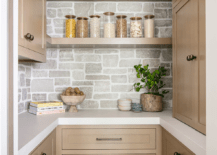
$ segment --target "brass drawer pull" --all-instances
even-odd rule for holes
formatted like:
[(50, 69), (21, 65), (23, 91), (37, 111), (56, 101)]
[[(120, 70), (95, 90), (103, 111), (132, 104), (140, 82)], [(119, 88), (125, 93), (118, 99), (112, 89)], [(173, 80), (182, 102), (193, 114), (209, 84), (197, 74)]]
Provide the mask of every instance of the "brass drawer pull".
[(122, 138), (96, 138), (97, 141), (122, 141)]
[(191, 54), (192, 55), (188, 55), (186, 59), (188, 60), (186, 61), (191, 61), (197, 58), (195, 57), (197, 56), (195, 56)]

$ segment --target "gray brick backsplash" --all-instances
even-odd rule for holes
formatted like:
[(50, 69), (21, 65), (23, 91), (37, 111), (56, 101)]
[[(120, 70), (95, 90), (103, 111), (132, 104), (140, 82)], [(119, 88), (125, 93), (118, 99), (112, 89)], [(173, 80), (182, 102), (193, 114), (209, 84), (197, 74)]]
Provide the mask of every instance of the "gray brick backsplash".
[(53, 79), (33, 79), (31, 83), (31, 92), (53, 92), (54, 90), (54, 86)]
[(110, 92), (110, 81), (95, 81), (94, 86), (94, 92)]
[(85, 66), (85, 72), (86, 74), (90, 74), (101, 73), (102, 71), (102, 64), (100, 63), (86, 63)]
[(123, 3), (118, 3), (117, 6), (119, 12), (141, 12), (142, 10), (142, 3), (136, 2), (138, 3), (129, 3), (131, 2), (126, 3), (122, 2)]
[(109, 109), (110, 108), (117, 108), (115, 109), (119, 108), (117, 106), (117, 100), (108, 100), (110, 101), (106, 100), (101, 100), (100, 103), (100, 107), (103, 108)]
[[(117, 109), (117, 100), (121, 98), (131, 98), (135, 102), (140, 102), (140, 95), (148, 90), (144, 89), (137, 93), (133, 88), (133, 84), (141, 81), (136, 77), (136, 73), (134, 66), (142, 63), (144, 65), (149, 64), (152, 73), (160, 65), (167, 69), (166, 75), (163, 79), (166, 85), (162, 90), (167, 90), (171, 91), (163, 97), (163, 108), (172, 108), (172, 45), (135, 45), (133, 49), (132, 46), (126, 45), (72, 45), (67, 48), (47, 48), (47, 59), (46, 63), (20, 63), (18, 69), (18, 113), (26, 112), (30, 101), (61, 100), (59, 95), (69, 87), (79, 87), (87, 96), (84, 102), (77, 107), (80, 109)], [(103, 37), (103, 12), (112, 11), (117, 15), (127, 15), (128, 25), (128, 38), (130, 35), (130, 17), (135, 16), (140, 16), (144, 19), (144, 15), (151, 14), (155, 14), (155, 36), (161, 38), (172, 37), (172, 3), (159, 1), (148, 2), (136, 1), (132, 2), (104, 1), (94, 1), (90, 2), (86, 1), (80, 2), (66, 1), (62, 2), (50, 1), (47, 4), (47, 34), (53, 37), (65, 37), (65, 14), (75, 14), (77, 17), (82, 16), (88, 17), (93, 14), (97, 14), (101, 15), (101, 37)]]
[(84, 17), (89, 16), (94, 14), (94, 3), (92, 2), (85, 2), (81, 3), (75, 3), (74, 5), (74, 9), (75, 11), (74, 12), (77, 17)]
[(84, 80), (84, 78), (85, 76), (83, 71), (72, 71), (72, 79), (75, 80)]

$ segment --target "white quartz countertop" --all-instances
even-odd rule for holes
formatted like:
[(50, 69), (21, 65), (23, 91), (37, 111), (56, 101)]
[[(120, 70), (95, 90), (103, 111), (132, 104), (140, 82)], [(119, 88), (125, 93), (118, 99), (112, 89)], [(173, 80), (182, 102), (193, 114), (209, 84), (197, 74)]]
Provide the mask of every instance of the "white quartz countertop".
[(27, 155), (47, 136), (59, 125), (156, 125), (160, 125), (166, 129), (169, 132), (197, 155), (206, 155), (206, 136), (198, 132), (192, 128), (172, 117), (172, 111), (168, 110), (161, 112), (149, 112), (135, 113), (130, 111), (128, 112), (124, 112), (116, 110), (81, 110), (77, 113), (68, 113), (46, 115), (38, 116), (27, 113), (19, 114), (19, 139), (18, 143), (19, 151), (19, 155)]

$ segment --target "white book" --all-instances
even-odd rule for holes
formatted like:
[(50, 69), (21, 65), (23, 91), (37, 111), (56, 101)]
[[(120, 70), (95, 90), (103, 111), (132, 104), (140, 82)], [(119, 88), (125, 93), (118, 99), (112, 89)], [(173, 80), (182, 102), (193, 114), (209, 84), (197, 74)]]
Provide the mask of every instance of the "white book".
[(59, 106), (49, 107), (38, 107), (30, 106), (30, 108), (29, 109), (33, 111), (41, 112), (46, 111), (60, 110), (64, 109), (63, 106)]

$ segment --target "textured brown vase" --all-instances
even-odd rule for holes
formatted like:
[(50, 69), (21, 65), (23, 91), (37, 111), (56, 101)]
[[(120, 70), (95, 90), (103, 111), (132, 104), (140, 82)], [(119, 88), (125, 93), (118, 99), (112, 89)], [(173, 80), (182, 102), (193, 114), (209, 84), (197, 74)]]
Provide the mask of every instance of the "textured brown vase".
[(152, 112), (157, 112), (162, 111), (162, 97), (160, 96), (149, 94), (141, 94), (141, 102), (143, 106), (143, 111)]

